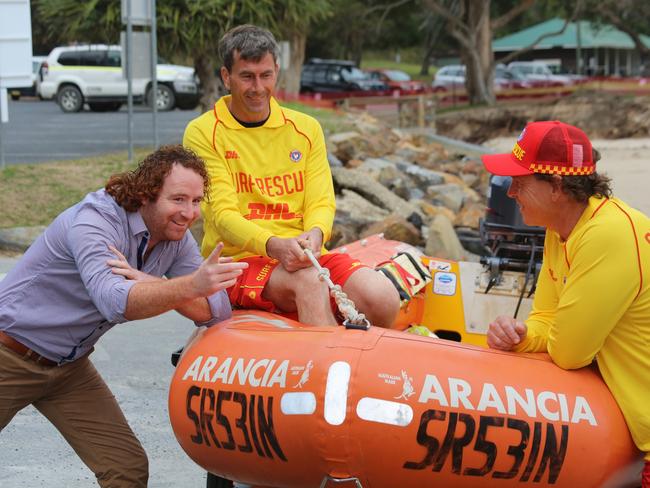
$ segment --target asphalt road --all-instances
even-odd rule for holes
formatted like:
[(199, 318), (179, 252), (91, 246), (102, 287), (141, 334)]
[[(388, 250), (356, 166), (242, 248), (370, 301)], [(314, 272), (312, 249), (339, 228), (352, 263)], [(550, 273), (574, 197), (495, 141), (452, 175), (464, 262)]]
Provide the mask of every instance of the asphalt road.
[[(168, 388), (174, 369), (170, 362), (170, 353), (184, 344), (194, 327), (192, 322), (172, 312), (155, 318), (118, 325), (100, 339), (91, 358), (116, 397), (130, 424), (150, 458), (150, 488), (201, 488), (205, 486), (205, 472), (184, 453), (176, 441), (168, 417), (167, 402)], [(83, 464), (54, 427), (31, 406), (16, 414), (12, 421), (0, 434), (0, 488), (40, 487), (67, 488), (85, 488), (97, 486), (92, 472)], [(18, 259), (0, 256), (0, 280)]]
[[(85, 110), (81, 112), (68, 114), (61, 111), (57, 104), (52, 101), (41, 101), (35, 98), (22, 98), (18, 101), (9, 101), (9, 123), (3, 124), (0, 144), (4, 150), (6, 164), (34, 163), (57, 160), (73, 159), (118, 151), (126, 151), (128, 147), (127, 118), (126, 105), (117, 112), (102, 113)], [(168, 112), (159, 112), (157, 120), (159, 145), (181, 142), (184, 129), (188, 122), (200, 114), (199, 110), (176, 110)], [(153, 124), (151, 112), (144, 106), (134, 105), (133, 146), (153, 147)]]

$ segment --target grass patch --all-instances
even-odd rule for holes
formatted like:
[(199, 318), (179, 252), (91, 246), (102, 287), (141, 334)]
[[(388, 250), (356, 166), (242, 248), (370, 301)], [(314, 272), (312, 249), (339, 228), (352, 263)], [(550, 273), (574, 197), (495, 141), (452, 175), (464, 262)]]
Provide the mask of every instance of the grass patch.
[[(0, 228), (47, 225), (62, 211), (80, 201), (87, 193), (103, 187), (110, 175), (130, 169), (126, 151), (77, 160), (52, 162), (27, 165), (11, 165), (0, 173), (0, 206), (3, 210), (0, 214)], [(137, 149), (134, 154), (134, 160), (139, 161), (149, 152), (145, 149)]]

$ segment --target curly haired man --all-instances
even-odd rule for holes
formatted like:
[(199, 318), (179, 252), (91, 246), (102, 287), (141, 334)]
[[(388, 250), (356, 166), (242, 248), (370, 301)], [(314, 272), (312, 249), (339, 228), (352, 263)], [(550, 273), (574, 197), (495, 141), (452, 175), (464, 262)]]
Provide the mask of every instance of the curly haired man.
[(80, 202), (59, 215), (0, 283), (0, 432), (18, 411), (31, 404), (55, 426), (95, 475), (100, 486), (123, 487), (146, 487), (148, 478), (148, 461), (142, 446), (130, 428), (114, 396), (89, 359), (94, 345), (103, 334), (118, 323), (150, 317), (175, 309), (199, 325), (211, 325), (230, 316), (231, 311), (225, 289), (233, 284), (246, 265), (220, 256), (221, 245), (204, 261), (188, 229), (199, 215), (201, 202), (208, 188), (209, 181), (202, 159), (180, 146), (166, 146), (147, 156), (134, 171), (112, 176), (104, 189), (89, 194)]

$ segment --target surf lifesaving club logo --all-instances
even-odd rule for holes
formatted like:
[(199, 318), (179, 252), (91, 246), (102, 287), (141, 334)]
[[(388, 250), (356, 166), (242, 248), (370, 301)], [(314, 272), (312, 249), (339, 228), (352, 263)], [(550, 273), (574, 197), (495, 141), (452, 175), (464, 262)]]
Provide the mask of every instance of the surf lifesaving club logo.
[(295, 149), (290, 152), (289, 156), (292, 162), (297, 163), (301, 161), (303, 155), (302, 154), (299, 150)]

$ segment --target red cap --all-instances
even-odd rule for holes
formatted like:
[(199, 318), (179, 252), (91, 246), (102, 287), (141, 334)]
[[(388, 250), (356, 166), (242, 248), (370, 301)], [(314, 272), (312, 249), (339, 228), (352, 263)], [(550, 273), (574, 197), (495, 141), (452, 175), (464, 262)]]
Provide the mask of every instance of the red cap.
[(521, 133), (516, 142), (511, 153), (503, 154), (483, 155), (481, 158), (487, 170), (493, 174), (503, 176), (518, 176), (536, 173), (568, 175), (588, 175), (595, 172), (591, 143), (585, 133), (579, 128), (557, 121), (530, 122)]

